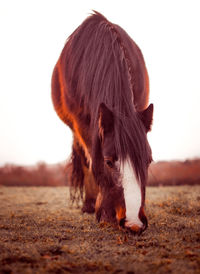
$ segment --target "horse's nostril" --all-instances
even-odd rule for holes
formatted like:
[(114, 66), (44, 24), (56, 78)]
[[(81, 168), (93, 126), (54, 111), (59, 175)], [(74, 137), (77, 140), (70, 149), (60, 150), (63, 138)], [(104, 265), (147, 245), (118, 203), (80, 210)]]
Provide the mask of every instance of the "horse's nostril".
[(120, 225), (120, 223), (124, 224), (125, 222), (126, 213), (126, 209), (123, 207), (117, 207), (116, 210), (116, 218), (118, 222), (118, 223), (121, 227), (123, 225)]

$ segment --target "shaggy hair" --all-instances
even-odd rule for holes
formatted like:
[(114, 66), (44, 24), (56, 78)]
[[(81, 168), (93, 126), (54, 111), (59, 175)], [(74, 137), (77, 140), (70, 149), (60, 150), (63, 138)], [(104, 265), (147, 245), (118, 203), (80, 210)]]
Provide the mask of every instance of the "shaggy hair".
[[(146, 130), (141, 118), (141, 112), (146, 106), (146, 102), (142, 98), (143, 94), (148, 97), (145, 87), (145, 81), (146, 69), (142, 54), (138, 47), (123, 29), (116, 25), (111, 23), (103, 16), (96, 12), (86, 19), (72, 34), (68, 39), (60, 58), (62, 67), (63, 79), (66, 79), (65, 83), (65, 87), (68, 92), (66, 96), (70, 96), (70, 100), (81, 110), (81, 117), (87, 117), (88, 124), (92, 133), (97, 127), (99, 119), (99, 107), (102, 102), (111, 110), (114, 116), (114, 146), (119, 159), (123, 164), (126, 159), (129, 159), (140, 181), (145, 185), (147, 176), (147, 168), (152, 159), (151, 152), (146, 135)], [(73, 109), (73, 103), (70, 108)], [(65, 101), (69, 101), (67, 97)]]

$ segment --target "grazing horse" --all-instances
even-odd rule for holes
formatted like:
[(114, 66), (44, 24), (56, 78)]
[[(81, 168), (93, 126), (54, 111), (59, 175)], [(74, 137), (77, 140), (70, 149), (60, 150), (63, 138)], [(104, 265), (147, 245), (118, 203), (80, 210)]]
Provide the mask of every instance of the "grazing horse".
[(72, 168), (71, 185), (76, 189), (80, 189), (80, 193), (85, 192), (82, 211), (90, 213), (95, 212), (98, 221), (113, 222), (136, 233), (140, 233), (147, 228), (147, 219), (144, 212), (145, 200), (145, 189), (148, 167), (152, 160), (151, 150), (147, 140), (147, 133), (151, 128), (153, 112), (153, 104), (148, 105), (149, 87), (148, 75), (142, 53), (136, 44), (121, 27), (110, 22), (101, 14), (94, 12), (70, 35), (63, 49), (53, 72), (52, 81), (52, 98), (55, 110), (62, 121), (70, 127), (73, 133), (72, 162)]

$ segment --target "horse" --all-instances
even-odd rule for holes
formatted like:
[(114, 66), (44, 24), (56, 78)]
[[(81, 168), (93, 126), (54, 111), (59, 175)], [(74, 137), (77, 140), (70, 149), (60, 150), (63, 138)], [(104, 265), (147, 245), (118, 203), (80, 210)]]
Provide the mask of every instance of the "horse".
[(72, 168), (71, 185), (73, 189), (79, 189), (83, 200), (82, 212), (95, 213), (98, 221), (117, 224), (120, 228), (137, 233), (141, 233), (147, 228), (148, 224), (144, 209), (145, 205), (145, 188), (147, 180), (148, 167), (152, 160), (152, 153), (147, 138), (147, 134), (151, 129), (153, 117), (153, 103), (148, 106), (149, 94), (149, 79), (148, 74), (142, 53), (137, 45), (121, 27), (110, 22), (100, 13), (93, 11), (69, 37), (54, 68), (52, 78), (52, 99), (55, 111), (63, 122), (72, 129), (73, 139), (71, 162)]

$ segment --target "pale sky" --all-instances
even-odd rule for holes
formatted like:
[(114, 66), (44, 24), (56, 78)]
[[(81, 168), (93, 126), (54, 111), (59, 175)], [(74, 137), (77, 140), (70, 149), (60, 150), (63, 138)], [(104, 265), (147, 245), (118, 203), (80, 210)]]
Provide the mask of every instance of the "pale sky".
[(53, 109), (50, 86), (52, 71), (67, 38), (82, 22), (93, 9), (99, 11), (112, 22), (116, 23), (125, 29), (142, 50), (150, 77), (150, 102), (154, 103), (154, 122), (152, 131), (149, 135), (149, 141), (152, 148), (154, 161), (161, 160), (182, 159), (200, 157), (200, 1), (196, 0), (185, 1), (173, 0), (164, 1), (158, 0), (132, 0), (128, 1), (106, 0), (99, 1), (91, 0), (82, 1), (54, 0), (23, 0), (0, 1), (0, 165), (8, 163), (31, 165), (41, 161), (49, 163), (56, 163), (67, 159), (70, 155), (72, 138), (70, 131), (59, 119)]

